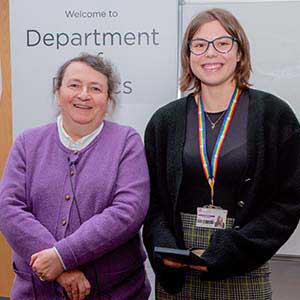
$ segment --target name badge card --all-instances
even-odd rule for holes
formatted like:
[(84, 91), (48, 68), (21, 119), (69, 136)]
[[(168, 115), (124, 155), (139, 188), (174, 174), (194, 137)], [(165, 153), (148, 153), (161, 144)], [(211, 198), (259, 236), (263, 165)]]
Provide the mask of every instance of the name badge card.
[(224, 229), (226, 228), (227, 210), (225, 210), (217, 208), (210, 208), (198, 207), (197, 210), (197, 215), (196, 226), (199, 227), (211, 228)]

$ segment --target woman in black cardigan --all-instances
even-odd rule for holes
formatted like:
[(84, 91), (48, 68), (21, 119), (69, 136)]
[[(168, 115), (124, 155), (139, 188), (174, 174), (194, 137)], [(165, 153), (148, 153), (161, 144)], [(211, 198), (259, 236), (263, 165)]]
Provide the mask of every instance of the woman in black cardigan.
[[(291, 235), (298, 223), (300, 212), (300, 126), (293, 112), (287, 103), (270, 94), (249, 88), (249, 80), (251, 69), (249, 43), (242, 27), (231, 13), (222, 9), (212, 9), (200, 13), (191, 21), (185, 33), (181, 52), (182, 64), (181, 91), (192, 90), (192, 93), (159, 109), (150, 120), (145, 133), (145, 144), (151, 179), (151, 206), (144, 226), (143, 237), (156, 277), (156, 299), (223, 299), (271, 299), (270, 270), (268, 261)], [(165, 247), (178, 249), (197, 248), (204, 262), (199, 265), (189, 265), (154, 252), (154, 247)], [(214, 225), (221, 217), (224, 222), (224, 229)]]

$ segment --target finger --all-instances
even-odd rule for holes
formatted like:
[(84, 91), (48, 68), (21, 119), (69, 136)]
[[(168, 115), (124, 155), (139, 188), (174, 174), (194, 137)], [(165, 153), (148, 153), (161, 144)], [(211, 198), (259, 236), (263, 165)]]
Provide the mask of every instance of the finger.
[(179, 263), (171, 261), (167, 261), (166, 263), (165, 261), (165, 266), (172, 268), (181, 268), (184, 266), (180, 263)]
[(35, 273), (41, 272), (40, 273), (45, 271), (45, 269), (41, 264), (39, 260), (36, 260), (32, 265), (32, 271), (33, 269)]
[(91, 290), (91, 285), (89, 281), (87, 280), (89, 279), (84, 278), (84, 284), (85, 288), (88, 293), (89, 295)]
[(79, 289), (77, 284), (73, 284), (72, 287), (72, 300), (79, 300)]
[(79, 291), (77, 290), (75, 291), (73, 291), (72, 294), (72, 300), (80, 300), (81, 298), (79, 296)]
[(169, 259), (163, 259), (163, 263), (167, 266), (171, 268), (179, 268), (186, 267), (186, 265), (176, 261), (173, 261)]
[(200, 249), (194, 249), (192, 252), (198, 256), (202, 256), (202, 255), (205, 251), (206, 250)]
[(86, 294), (86, 288), (83, 280), (80, 280), (78, 283), (79, 300), (83, 300), (85, 298)]
[(79, 299), (82, 300), (86, 299), (86, 298), (90, 293), (91, 286), (89, 282), (85, 277), (84, 274), (80, 280), (79, 282), (78, 280), (79, 295)]
[(89, 295), (90, 295), (91, 289), (91, 287), (87, 280), (86, 279), (83, 283), (82, 297), (81, 299), (87, 300)]
[(33, 254), (31, 257), (29, 265), (32, 267), (33, 266), (35, 262), (38, 257), (38, 254)]
[(31, 268), (34, 262), (34, 259), (32, 255), (29, 263), (29, 264)]
[(45, 281), (46, 279), (46, 278), (42, 272), (36, 271), (35, 272), (36, 276), (42, 281)]
[(68, 298), (68, 299), (72, 300), (72, 292), (67, 292)]
[(192, 265), (188, 266), (192, 269), (197, 270), (203, 272), (207, 272), (207, 267), (205, 266)]
[(65, 285), (63, 286), (66, 292), (67, 292), (68, 298), (72, 299), (72, 285), (69, 283), (65, 283)]

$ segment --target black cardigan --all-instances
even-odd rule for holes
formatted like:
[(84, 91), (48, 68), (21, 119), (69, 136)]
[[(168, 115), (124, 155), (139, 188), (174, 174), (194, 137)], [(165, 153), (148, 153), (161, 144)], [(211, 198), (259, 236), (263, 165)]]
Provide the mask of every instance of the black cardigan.
[[(241, 274), (256, 269), (272, 257), (290, 236), (296, 227), (300, 216), (300, 127), (296, 117), (287, 103), (270, 94), (249, 88), (249, 99), (247, 133), (247, 167), (240, 184), (234, 228), (216, 231), (211, 237), (210, 244), (203, 255), (208, 267), (208, 273), (201, 273), (203, 280), (218, 280)], [(182, 229), (178, 205), (178, 198), (183, 172), (183, 150), (185, 137), (187, 101), (194, 101), (193, 95), (174, 101), (159, 109), (153, 116), (147, 126), (145, 134), (145, 145), (151, 180), (151, 198), (150, 207), (142, 233), (151, 264), (161, 285), (171, 294), (181, 290), (184, 279), (184, 269), (173, 269), (163, 266), (159, 257), (155, 256), (153, 250), (155, 246), (160, 246), (184, 248)]]

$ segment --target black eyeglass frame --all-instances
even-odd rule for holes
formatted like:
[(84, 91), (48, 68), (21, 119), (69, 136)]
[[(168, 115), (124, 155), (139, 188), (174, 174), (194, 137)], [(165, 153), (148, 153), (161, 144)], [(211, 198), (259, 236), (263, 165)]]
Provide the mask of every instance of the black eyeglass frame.
[[(191, 53), (197, 56), (204, 55), (202, 54), (206, 53), (209, 48), (209, 47), (211, 43), (213, 47), (218, 53), (225, 54), (229, 53), (232, 49), (235, 41), (239, 46), (239, 43), (237, 39), (235, 37), (231, 36), (221, 36), (209, 41), (203, 38), (197, 38), (193, 39), (188, 42), (188, 47)], [(230, 49), (229, 50), (224, 52), (220, 51), (215, 47), (214, 42), (217, 40), (223, 39), (224, 38), (228, 38), (232, 40), (232, 44)], [(191, 49), (191, 43), (194, 41), (204, 41), (208, 43), (206, 48), (202, 53), (198, 54), (194, 53)]]

